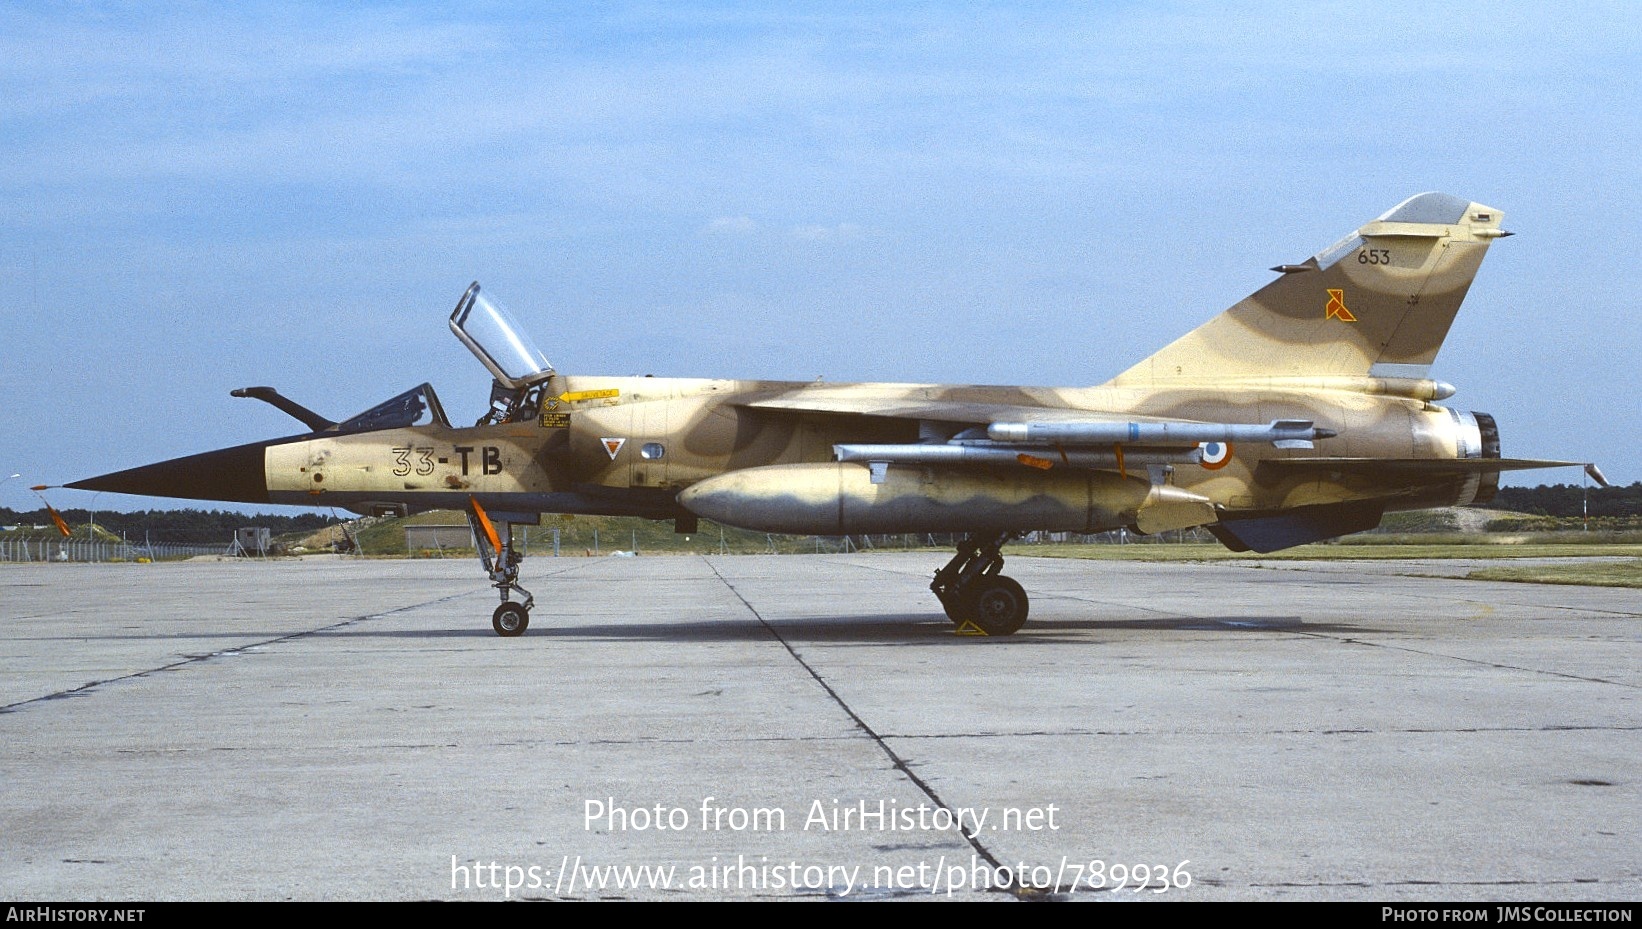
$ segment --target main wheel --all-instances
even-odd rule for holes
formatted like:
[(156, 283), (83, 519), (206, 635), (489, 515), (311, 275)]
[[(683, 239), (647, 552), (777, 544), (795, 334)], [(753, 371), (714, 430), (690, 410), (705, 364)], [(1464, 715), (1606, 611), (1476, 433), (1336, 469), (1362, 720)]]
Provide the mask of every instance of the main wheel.
[(493, 627), (498, 636), (511, 637), (522, 635), (528, 627), (529, 613), (523, 604), (515, 602), (504, 602), (493, 612)]
[(965, 617), (991, 636), (1005, 636), (1015, 632), (1026, 622), (1030, 602), (1022, 586), (1013, 579), (1000, 575), (994, 575), (977, 579), (971, 592)]
[(965, 598), (956, 595), (938, 596), (945, 613), (954, 625), (962, 625), (969, 617), (968, 612), (965, 608)]

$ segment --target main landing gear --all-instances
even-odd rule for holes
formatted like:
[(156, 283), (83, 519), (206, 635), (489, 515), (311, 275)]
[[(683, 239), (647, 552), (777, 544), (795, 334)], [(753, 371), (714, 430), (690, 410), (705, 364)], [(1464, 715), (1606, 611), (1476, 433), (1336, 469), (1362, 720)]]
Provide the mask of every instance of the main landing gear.
[(999, 573), (1004, 563), (1000, 547), (1019, 536), (1016, 532), (968, 533), (959, 544), (956, 556), (936, 573), (931, 589), (941, 602), (949, 618), (961, 629), (971, 625), (988, 635), (999, 636), (1012, 634), (1026, 622), (1029, 608), (1028, 597), (1019, 583)]
[[(512, 545), (512, 523), (502, 520), (493, 523), (477, 500), (470, 498), (467, 514), (482, 565), (500, 594), (501, 604), (493, 613), (493, 629), (499, 636), (510, 637), (522, 635), (529, 625), (529, 612), (535, 603), (533, 595), (517, 583), (522, 555)], [(516, 590), (525, 596), (523, 601), (512, 601), (509, 596)]]

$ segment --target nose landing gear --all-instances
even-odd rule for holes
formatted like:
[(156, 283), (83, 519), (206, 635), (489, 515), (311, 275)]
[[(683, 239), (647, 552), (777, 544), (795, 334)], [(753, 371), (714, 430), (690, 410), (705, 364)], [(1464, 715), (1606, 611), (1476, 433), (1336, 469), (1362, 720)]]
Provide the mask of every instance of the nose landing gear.
[[(528, 627), (530, 611), (534, 604), (534, 595), (517, 583), (522, 554), (512, 547), (512, 522), (498, 520), (494, 523), (476, 499), (470, 497), (467, 513), (482, 565), (500, 594), (501, 603), (493, 613), (493, 629), (499, 636), (512, 637), (522, 635)], [(522, 602), (509, 599), (515, 589), (525, 596)]]

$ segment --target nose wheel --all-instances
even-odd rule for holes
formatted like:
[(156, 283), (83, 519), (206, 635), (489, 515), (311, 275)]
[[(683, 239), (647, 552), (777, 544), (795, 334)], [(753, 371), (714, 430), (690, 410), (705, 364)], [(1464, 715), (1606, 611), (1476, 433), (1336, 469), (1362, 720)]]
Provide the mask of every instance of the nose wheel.
[(510, 637), (522, 635), (529, 626), (529, 612), (524, 604), (512, 601), (503, 603), (493, 612), (493, 629), (499, 636)]
[(1006, 636), (1018, 631), (1025, 622), (1029, 611), (1029, 599), (1021, 585), (1013, 579), (1000, 574), (1003, 562), (1000, 548), (1018, 534), (1017, 533), (972, 533), (964, 537), (954, 558), (936, 574), (931, 586), (949, 618), (962, 631), (972, 631), (991, 636)]

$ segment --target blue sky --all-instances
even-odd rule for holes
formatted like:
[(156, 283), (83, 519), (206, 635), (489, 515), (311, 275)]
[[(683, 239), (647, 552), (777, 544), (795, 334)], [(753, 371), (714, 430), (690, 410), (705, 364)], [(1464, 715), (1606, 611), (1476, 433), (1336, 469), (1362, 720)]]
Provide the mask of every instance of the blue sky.
[[(1498, 207), (1517, 236), (1495, 244), (1433, 373), (1461, 388), (1451, 404), (1497, 416), (1507, 456), (1594, 459), (1618, 482), (1639, 480), (1638, 276), (1642, 98), (1642, 6), (1631, 4), (866, 4), (194, 5), (0, 4), (0, 478), (0, 506), (33, 507), (27, 488), (295, 431), (292, 420), (228, 390), (263, 383), (340, 418), (429, 379), (456, 420), (480, 415), (489, 381), (443, 324), (458, 295), (475, 278), (507, 303), (561, 371), (576, 373), (1070, 385), (1097, 384), (1264, 284), (1271, 265), (1302, 260), (1413, 193), (1438, 189)], [(1515, 476), (1513, 483), (1579, 480), (1571, 470)], [(97, 508), (135, 508), (153, 502), (101, 494)], [(86, 507), (91, 495), (57, 491), (54, 503)]]

